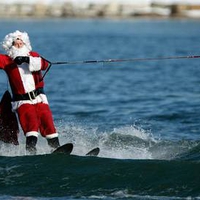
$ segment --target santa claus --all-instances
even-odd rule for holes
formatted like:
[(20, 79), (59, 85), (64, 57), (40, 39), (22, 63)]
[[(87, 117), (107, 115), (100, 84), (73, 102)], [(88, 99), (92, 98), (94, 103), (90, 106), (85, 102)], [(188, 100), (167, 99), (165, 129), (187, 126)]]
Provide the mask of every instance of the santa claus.
[(18, 30), (5, 36), (5, 38), (2, 43), (2, 46), (8, 55), (0, 54), (0, 69), (3, 69), (6, 73), (8, 77), (12, 93), (12, 109), (17, 112), (20, 124), (24, 133), (26, 137), (26, 149), (29, 153), (34, 154), (36, 153), (36, 145), (39, 133), (46, 138), (50, 147), (54, 149), (59, 146), (58, 134), (54, 125), (51, 111), (49, 107), (48, 101), (43, 88), (44, 84), (41, 71), (48, 69), (49, 63), (44, 59), (36, 52), (33, 53), (28, 34), (25, 32), (20, 32)]

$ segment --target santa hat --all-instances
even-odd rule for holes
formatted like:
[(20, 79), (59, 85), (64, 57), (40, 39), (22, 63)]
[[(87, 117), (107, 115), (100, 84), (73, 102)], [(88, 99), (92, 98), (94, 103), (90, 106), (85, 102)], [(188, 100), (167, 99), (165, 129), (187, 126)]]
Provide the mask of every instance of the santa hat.
[(7, 52), (9, 52), (10, 48), (13, 46), (13, 42), (17, 39), (19, 39), (23, 41), (23, 42), (30, 51), (32, 50), (32, 49), (29, 38), (28, 34), (25, 32), (21, 32), (18, 30), (12, 33), (8, 33), (10, 34), (6, 35), (2, 43), (2, 45), (3, 49)]

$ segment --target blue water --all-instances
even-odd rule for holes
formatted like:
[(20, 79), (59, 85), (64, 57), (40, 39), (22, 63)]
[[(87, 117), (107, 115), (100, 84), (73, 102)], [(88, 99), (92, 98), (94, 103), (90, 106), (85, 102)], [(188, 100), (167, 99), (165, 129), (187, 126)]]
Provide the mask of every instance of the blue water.
[[(151, 199), (200, 199), (199, 171), (200, 167), (200, 141), (199, 137), (200, 127), (200, 64), (200, 59), (180, 59), (178, 60), (171, 60), (136, 62), (129, 62), (105, 64), (69, 65), (54, 65), (45, 77), (46, 87), (45, 88), (62, 144), (69, 142), (74, 143), (73, 156), (68, 157), (64, 156), (44, 155), (50, 151), (44, 138), (39, 137), (38, 156), (25, 156), (23, 133), (19, 137), (20, 143), (18, 147), (2, 144), (0, 146), (0, 199), (22, 199), (30, 197), (32, 199)], [(17, 29), (27, 31), (31, 39), (33, 49), (52, 62), (68, 61), (138, 58), (176, 56), (200, 55), (200, 22), (196, 20), (146, 20), (113, 21), (107, 20), (28, 20), (0, 21), (1, 30), (0, 35), (2, 40), (6, 34)], [(0, 70), (0, 96), (8, 88), (7, 79), (4, 72)], [(97, 146), (101, 147), (101, 151), (98, 158), (90, 158), (84, 156), (87, 151)]]

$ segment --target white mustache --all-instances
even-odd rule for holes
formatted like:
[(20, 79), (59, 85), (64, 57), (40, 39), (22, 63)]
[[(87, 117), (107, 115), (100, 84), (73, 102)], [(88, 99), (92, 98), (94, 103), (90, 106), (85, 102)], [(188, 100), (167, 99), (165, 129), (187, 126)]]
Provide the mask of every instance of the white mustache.
[(28, 48), (27, 48), (25, 44), (24, 46), (20, 48), (16, 48), (15, 46), (12, 46), (8, 52), (8, 55), (13, 59), (14, 59), (19, 56), (29, 56), (30, 55), (29, 52), (30, 52)]

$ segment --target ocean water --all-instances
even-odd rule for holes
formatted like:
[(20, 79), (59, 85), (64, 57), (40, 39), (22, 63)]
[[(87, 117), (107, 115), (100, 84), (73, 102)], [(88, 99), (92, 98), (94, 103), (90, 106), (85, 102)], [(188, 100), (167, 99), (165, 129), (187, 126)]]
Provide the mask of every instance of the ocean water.
[[(74, 144), (73, 156), (57, 155), (51, 155), (45, 139), (41, 137), (38, 139), (38, 156), (28, 156), (24, 150), (25, 142), (22, 131), (19, 136), (20, 146), (7, 145), (0, 143), (0, 200), (9, 199), (59, 200), (66, 199), (162, 199), (200, 199), (200, 141), (199, 137), (200, 129), (200, 59), (179, 59), (169, 60), (161, 60), (104, 64), (53, 65), (45, 78), (45, 88), (62, 144), (70, 142)], [(142, 19), (122, 21), (118, 20), (51, 20), (0, 20), (1, 30), (0, 35), (1, 41), (7, 33), (17, 30), (27, 31), (31, 39), (33, 49), (51, 62), (138, 58), (177, 56), (200, 55), (200, 20), (158, 20)], [(0, 96), (9, 88), (5, 73), (0, 70)], [(97, 158), (84, 156), (88, 151), (97, 146), (102, 150)]]

